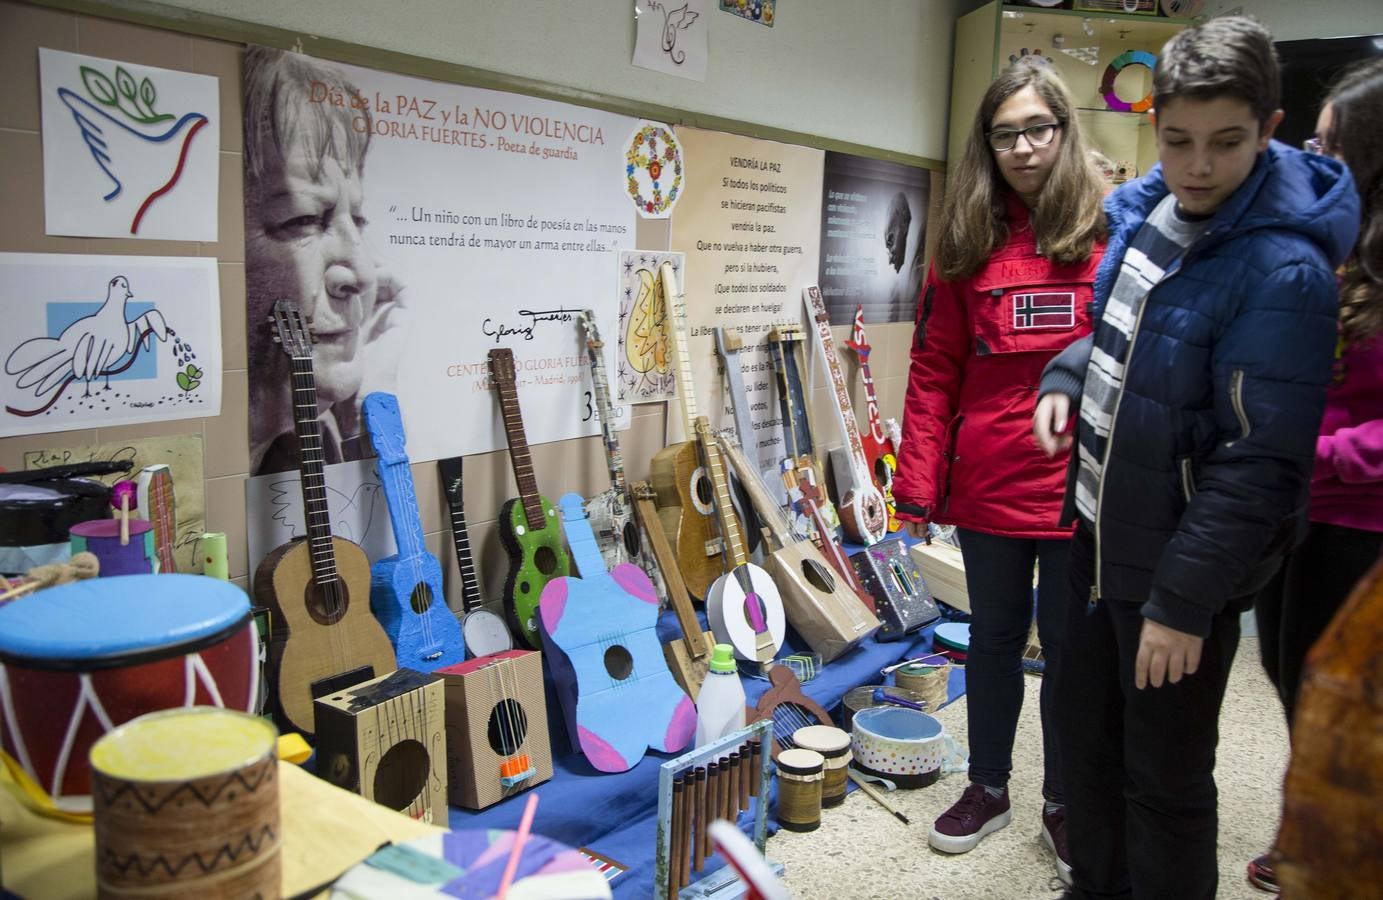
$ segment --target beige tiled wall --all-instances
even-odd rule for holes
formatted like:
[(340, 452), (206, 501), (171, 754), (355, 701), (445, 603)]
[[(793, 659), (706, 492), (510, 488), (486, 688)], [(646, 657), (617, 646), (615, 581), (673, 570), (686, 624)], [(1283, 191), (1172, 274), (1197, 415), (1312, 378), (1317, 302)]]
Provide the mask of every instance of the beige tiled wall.
[[(139, 436), (201, 434), (204, 443), (207, 529), (228, 534), (230, 575), (247, 589), (251, 571), (246, 548), (245, 487), (248, 469), (248, 421), (242, 185), (241, 46), (0, 0), (0, 117), (0, 251), (206, 256), (218, 259), (225, 374), (222, 415), (211, 418), (0, 439), (0, 468), (22, 469), (24, 451), (41, 447), (72, 446)], [(213, 243), (59, 238), (44, 236), (37, 50), (40, 46), (213, 75), (220, 79), (221, 128), (220, 241)], [(468, 524), (485, 597), (498, 598), (507, 564), (494, 521), (500, 506), (515, 493), (506, 451), (469, 456), (465, 464), (465, 497)], [(540, 490), (553, 498), (570, 490), (589, 496), (609, 486), (600, 440), (585, 438), (534, 447), (534, 459)], [(884, 416), (901, 417), (911, 325), (871, 326), (872, 367)], [(418, 463), (412, 467), (429, 549), (444, 561), (449, 601), (460, 608), (460, 586), (434, 463)], [(650, 457), (663, 445), (667, 414), (663, 404), (638, 406), (621, 442), (628, 473), (632, 479), (647, 478)], [(825, 379), (818, 368), (813, 373), (813, 408), (825, 446), (839, 445)], [(666, 228), (650, 223), (637, 232), (641, 247), (665, 248)], [(843, 362), (858, 404), (863, 404), (863, 391), (850, 353)], [(838, 341), (848, 336), (848, 328), (836, 328)]]

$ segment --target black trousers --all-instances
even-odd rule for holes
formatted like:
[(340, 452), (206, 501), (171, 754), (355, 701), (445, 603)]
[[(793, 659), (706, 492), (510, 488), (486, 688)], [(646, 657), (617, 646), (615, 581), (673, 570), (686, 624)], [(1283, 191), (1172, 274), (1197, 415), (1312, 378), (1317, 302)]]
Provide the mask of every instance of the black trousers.
[(1059, 745), (1053, 718), (1054, 679), (1062, 658), (1062, 624), (1066, 587), (1069, 540), (1041, 540), (1003, 537), (962, 529), (960, 539), (971, 609), (970, 642), (966, 665), (966, 682), (970, 781), (994, 788), (1006, 788), (1012, 767), (1012, 750), (1024, 693), (1022, 659), (1034, 614), (1032, 583), (1035, 562), (1040, 573), (1036, 617), (1046, 667), (1040, 695), (1044, 761), (1043, 796), (1052, 802), (1063, 803)]
[(1254, 599), (1263, 665), (1282, 701), (1290, 728), (1293, 719), (1304, 658), (1359, 581), (1378, 559), (1383, 546), (1383, 533), (1321, 523), (1312, 523), (1304, 542), (1289, 555), (1276, 576)]
[(1138, 605), (1116, 601), (1088, 602), (1093, 576), (1093, 537), (1083, 525), (1072, 544), (1066, 638), (1057, 688), (1058, 719), (1067, 799), (1066, 825), (1077, 897), (1210, 900), (1217, 890), (1217, 791), (1213, 776), (1220, 709), (1239, 636), (1238, 612), (1224, 612), (1213, 620), (1211, 634), (1204, 642), (1198, 671), (1173, 685), (1137, 690), (1134, 686), (1134, 667), (1143, 621)]

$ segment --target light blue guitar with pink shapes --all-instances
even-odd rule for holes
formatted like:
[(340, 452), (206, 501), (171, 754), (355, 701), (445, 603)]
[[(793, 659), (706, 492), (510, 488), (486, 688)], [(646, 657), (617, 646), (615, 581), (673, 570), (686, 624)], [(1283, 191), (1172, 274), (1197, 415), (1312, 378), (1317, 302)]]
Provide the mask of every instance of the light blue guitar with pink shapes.
[(583, 577), (566, 576), (553, 579), (542, 590), (538, 619), (549, 664), (571, 738), (598, 771), (623, 772), (637, 764), (649, 748), (672, 753), (688, 747), (695, 733), (696, 715), (693, 702), (672, 677), (655, 632), (659, 601), (649, 577), (637, 566), (626, 562), (607, 572), (580, 495), (568, 492), (559, 502), (572, 557)]

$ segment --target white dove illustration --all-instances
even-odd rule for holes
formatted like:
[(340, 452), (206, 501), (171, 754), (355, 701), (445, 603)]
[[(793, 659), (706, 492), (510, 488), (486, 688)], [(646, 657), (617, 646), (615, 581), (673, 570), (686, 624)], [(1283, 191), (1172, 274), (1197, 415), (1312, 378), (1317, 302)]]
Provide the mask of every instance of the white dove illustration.
[(164, 317), (156, 308), (131, 321), (125, 319), (125, 305), (133, 296), (127, 277), (119, 274), (108, 282), (106, 299), (98, 311), (73, 322), (57, 337), (36, 337), (23, 342), (11, 352), (5, 363), (5, 373), (19, 376), (15, 385), (23, 390), (32, 388), (35, 396), (41, 399), (52, 393), (49, 406), (72, 380), (85, 381), (85, 397), (90, 397), (90, 382), (102, 377), (106, 379), (105, 389), (109, 390), (109, 376), (124, 370), (117, 367), (121, 360), (135, 352), (142, 339), (146, 348), (152, 344), (151, 335), (166, 342), (168, 330)]
[(126, 193), (125, 184), (118, 172), (143, 176), (146, 183), (133, 185), (124, 200), (132, 210), (130, 233), (136, 235), (141, 221), (152, 204), (175, 186), (182, 174), (192, 139), (210, 120), (202, 113), (187, 113), (164, 127), (174, 117), (170, 115), (154, 116), (138, 128), (112, 115), (65, 86), (56, 90), (60, 100), (70, 111), (95, 162), (111, 181), (112, 186), (102, 199), (112, 203)]

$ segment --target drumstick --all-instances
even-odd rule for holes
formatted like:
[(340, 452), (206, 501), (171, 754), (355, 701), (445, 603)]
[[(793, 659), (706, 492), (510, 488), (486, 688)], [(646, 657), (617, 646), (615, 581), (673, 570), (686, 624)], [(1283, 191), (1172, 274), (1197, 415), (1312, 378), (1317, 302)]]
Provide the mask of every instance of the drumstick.
[(114, 506), (118, 501), (119, 515), (121, 526), (120, 532), (121, 546), (129, 546), (129, 515), (131, 508), (137, 508), (137, 500), (135, 499), (137, 488), (134, 482), (123, 480), (117, 482), (113, 487), (112, 502)]
[(910, 821), (907, 816), (890, 803), (881, 792), (858, 776), (853, 770), (847, 769), (848, 777), (866, 794), (903, 823), (910, 825)]
[(496, 895), (500, 900), (504, 900), (515, 876), (523, 848), (528, 839), (536, 808), (539, 795), (535, 792), (529, 795), (499, 888)]
[(19, 597), (40, 587), (43, 582), (37, 581), (27, 581), (10, 588), (0, 595), (0, 602), (2, 602)]

